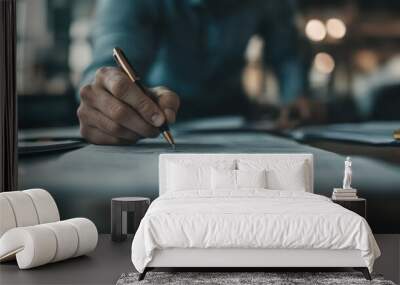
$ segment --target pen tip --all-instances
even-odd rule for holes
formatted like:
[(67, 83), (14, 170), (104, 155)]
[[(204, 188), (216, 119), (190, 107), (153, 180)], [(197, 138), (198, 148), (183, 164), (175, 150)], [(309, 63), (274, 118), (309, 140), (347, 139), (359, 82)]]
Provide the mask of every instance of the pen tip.
[(163, 135), (166, 140), (171, 146), (174, 150), (175, 148), (175, 143), (173, 138), (170, 132), (169, 131), (165, 131), (164, 130)]

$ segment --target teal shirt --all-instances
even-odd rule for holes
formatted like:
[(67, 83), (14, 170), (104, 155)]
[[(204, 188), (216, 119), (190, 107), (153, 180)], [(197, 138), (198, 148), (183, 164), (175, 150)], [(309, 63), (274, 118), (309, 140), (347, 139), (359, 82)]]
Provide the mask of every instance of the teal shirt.
[(246, 104), (241, 85), (241, 74), (245, 64), (244, 53), (251, 36), (257, 34), (265, 39), (265, 62), (275, 70), (280, 83), (281, 101), (287, 103), (302, 93), (305, 83), (305, 69), (298, 51), (299, 38), (294, 25), (293, 6), (290, 1), (249, 0), (245, 1), (231, 0), (221, 0), (215, 1), (197, 0), (99, 0), (93, 32), (93, 63), (86, 69), (82, 82), (87, 82), (93, 78), (95, 70), (101, 66), (113, 66), (112, 50), (116, 45), (122, 48), (134, 67), (141, 75), (148, 86), (164, 85), (178, 93), (183, 104), (180, 111), (185, 117), (207, 115), (216, 115), (222, 110), (228, 113), (238, 113)]

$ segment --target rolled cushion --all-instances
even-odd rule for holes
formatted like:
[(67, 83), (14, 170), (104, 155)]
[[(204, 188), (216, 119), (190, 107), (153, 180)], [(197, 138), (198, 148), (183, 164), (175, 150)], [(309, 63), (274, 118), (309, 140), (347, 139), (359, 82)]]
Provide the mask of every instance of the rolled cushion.
[(0, 196), (0, 237), (7, 231), (10, 229), (14, 228), (17, 226), (13, 210), (8, 199), (7, 199), (1, 195)]
[(34, 205), (35, 206), (39, 221), (39, 225), (40, 224), (55, 222), (60, 220), (59, 212), (56, 204), (50, 193), (43, 189), (28, 189), (21, 192), (28, 194), (32, 200)]
[(97, 229), (93, 222), (87, 219), (83, 218), (75, 218), (64, 221), (74, 226), (78, 234), (78, 247), (74, 255), (74, 257), (82, 255), (92, 251), (96, 248), (98, 240), (98, 234)]
[(20, 227), (9, 230), (0, 238), (0, 261), (7, 260), (15, 254), (20, 269), (26, 269), (36, 267), (44, 264), (82, 255), (94, 250), (97, 244), (98, 239), (98, 235), (96, 227), (90, 220), (83, 218), (77, 218), (63, 221), (26, 227)]
[(4, 192), (0, 194), (6, 198), (9, 202), (14, 214), (16, 222), (16, 227), (22, 227), (35, 225), (39, 223), (38, 215), (36, 209), (32, 200), (29, 195), (21, 191), (14, 191), (10, 192)]
[(0, 237), (8, 230), (15, 227), (21, 227), (59, 221), (60, 218), (57, 206), (50, 193), (42, 189), (31, 189), (23, 191), (16, 191), (0, 193)]
[(0, 239), (0, 259), (8, 255), (8, 260), (12, 258), (9, 254), (19, 250), (16, 254), (17, 263), (20, 269), (26, 269), (42, 265), (51, 262), (51, 261), (55, 255), (57, 247), (57, 241), (53, 232), (48, 228), (41, 225), (35, 225), (37, 226), (21, 227), (17, 227), (6, 232)]
[(57, 222), (45, 224), (42, 226), (49, 228), (54, 234), (56, 238), (57, 246), (55, 255), (51, 262), (55, 262), (70, 258), (70, 257), (74, 256), (78, 248), (79, 238), (78, 233), (75, 229), (72, 224), (65, 222)]

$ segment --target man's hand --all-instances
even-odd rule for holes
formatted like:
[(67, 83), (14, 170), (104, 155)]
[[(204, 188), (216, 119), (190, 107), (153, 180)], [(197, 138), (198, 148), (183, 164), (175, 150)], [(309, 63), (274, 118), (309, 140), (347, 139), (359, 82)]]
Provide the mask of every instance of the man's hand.
[(151, 137), (155, 137), (160, 134), (158, 129), (166, 120), (169, 124), (175, 122), (177, 112), (179, 108), (179, 97), (172, 91), (164, 87), (158, 87), (147, 90), (157, 98), (157, 104), (141, 91), (119, 68), (111, 67), (103, 67), (97, 70), (94, 81), (90, 84), (83, 86), (80, 91), (81, 102), (77, 112), (80, 123), (80, 131), (82, 136), (91, 143), (98, 144), (129, 144), (137, 142), (140, 138)]
[(327, 114), (326, 106), (317, 100), (312, 100), (306, 97), (301, 96), (297, 99), (291, 104), (282, 108), (277, 122), (280, 129), (292, 129), (303, 125), (312, 124), (321, 124), (325, 122)]

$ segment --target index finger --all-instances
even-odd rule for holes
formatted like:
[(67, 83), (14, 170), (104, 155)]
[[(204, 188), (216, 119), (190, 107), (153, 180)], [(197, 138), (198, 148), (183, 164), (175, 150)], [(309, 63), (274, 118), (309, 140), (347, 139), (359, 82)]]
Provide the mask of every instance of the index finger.
[(180, 105), (180, 101), (178, 95), (174, 92), (164, 87), (155, 87), (148, 91), (152, 92), (157, 99), (158, 103), (158, 105), (164, 113), (168, 122), (170, 123), (174, 123), (176, 119), (176, 115), (178, 111)]
[(165, 120), (165, 116), (158, 106), (149, 96), (145, 95), (141, 89), (129, 79), (127, 75), (118, 68), (114, 68), (102, 71), (100, 70), (96, 76), (96, 83), (100, 84), (109, 92), (114, 96), (127, 104), (139, 113), (142, 118), (149, 123), (157, 127), (161, 126)]

